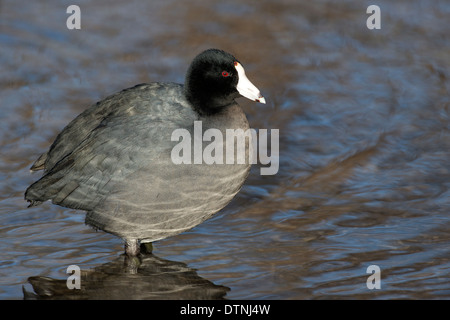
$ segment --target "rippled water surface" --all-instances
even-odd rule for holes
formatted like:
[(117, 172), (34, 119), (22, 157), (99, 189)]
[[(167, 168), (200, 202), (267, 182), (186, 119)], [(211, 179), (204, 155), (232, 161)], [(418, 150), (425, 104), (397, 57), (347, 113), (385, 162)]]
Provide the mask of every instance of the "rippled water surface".
[[(70, 264), (82, 268), (84, 291), (75, 293), (77, 298), (152, 298), (305, 299), (340, 298), (365, 299), (450, 299), (450, 96), (450, 38), (449, 29), (450, 3), (446, 1), (376, 1), (381, 9), (381, 30), (369, 30), (366, 25), (368, 1), (133, 1), (77, 1), (81, 9), (81, 30), (68, 30), (66, 25), (68, 1), (0, 1), (0, 299), (44, 298), (66, 298), (72, 293), (65, 288), (66, 270)], [(212, 46), (234, 53), (245, 66), (250, 79), (260, 88), (268, 103), (263, 105), (239, 99), (253, 128), (280, 129), (280, 169), (275, 176), (260, 176), (258, 164), (233, 202), (213, 218), (183, 234), (155, 243), (154, 256), (147, 256), (136, 273), (124, 268), (121, 239), (96, 231), (84, 225), (84, 213), (48, 204), (28, 209), (23, 197), (24, 190), (40, 176), (27, 170), (36, 158), (47, 149), (59, 131), (87, 106), (119, 90), (142, 82), (161, 81), (183, 82), (186, 69), (195, 54)], [(381, 271), (381, 289), (367, 289), (368, 266), (377, 265)]]

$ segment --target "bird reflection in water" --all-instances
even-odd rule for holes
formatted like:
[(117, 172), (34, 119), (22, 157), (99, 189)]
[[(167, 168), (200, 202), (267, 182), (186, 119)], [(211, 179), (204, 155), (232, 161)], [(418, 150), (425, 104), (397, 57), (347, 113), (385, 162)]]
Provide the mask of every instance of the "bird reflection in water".
[(31, 285), (34, 292), (28, 291), (23, 287), (24, 300), (83, 300), (124, 299), (128, 300), (143, 299), (203, 299), (223, 299), (230, 288), (223, 286), (217, 285), (199, 276), (194, 269), (190, 268), (184, 263), (162, 259), (150, 253), (142, 254), (138, 257), (130, 258), (123, 254), (113, 261), (90, 270), (81, 270), (81, 289), (68, 289), (66, 279), (62, 280), (39, 276), (30, 277), (28, 281)]

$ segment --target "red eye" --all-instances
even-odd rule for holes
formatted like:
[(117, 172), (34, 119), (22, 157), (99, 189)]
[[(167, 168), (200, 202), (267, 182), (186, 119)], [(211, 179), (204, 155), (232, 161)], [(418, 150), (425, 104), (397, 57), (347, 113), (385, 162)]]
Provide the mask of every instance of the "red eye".
[(230, 76), (230, 73), (226, 71), (222, 71), (222, 75), (223, 77), (227, 77)]

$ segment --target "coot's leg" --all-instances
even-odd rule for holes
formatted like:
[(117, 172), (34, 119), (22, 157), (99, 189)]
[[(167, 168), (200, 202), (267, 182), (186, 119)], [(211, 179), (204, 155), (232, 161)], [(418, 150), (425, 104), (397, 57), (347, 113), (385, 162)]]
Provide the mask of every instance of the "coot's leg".
[(140, 254), (139, 240), (138, 239), (125, 239), (125, 254), (130, 257), (134, 257)]
[(124, 264), (126, 272), (130, 274), (137, 274), (139, 266), (141, 265), (141, 260), (139, 246), (139, 240), (137, 239), (125, 239), (125, 255)]

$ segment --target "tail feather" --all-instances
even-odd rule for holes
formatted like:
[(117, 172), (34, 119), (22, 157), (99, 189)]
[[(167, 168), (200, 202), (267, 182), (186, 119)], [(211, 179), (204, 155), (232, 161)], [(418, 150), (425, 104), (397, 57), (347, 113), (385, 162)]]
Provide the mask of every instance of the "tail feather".
[(49, 199), (52, 198), (55, 189), (50, 187), (55, 183), (59, 181), (63, 176), (57, 178), (53, 177), (43, 176), (42, 178), (34, 183), (28, 187), (25, 193), (25, 198), (30, 204), (28, 207), (36, 206)]
[(40, 205), (42, 202), (43, 201), (32, 200), (28, 200), (27, 198), (28, 204), (29, 202), (28, 208), (29, 208)]
[(30, 170), (33, 171), (37, 171), (42, 170), (45, 168), (45, 164), (48, 154), (48, 152), (47, 152), (43, 154), (34, 162), (35, 163), (31, 166)]

